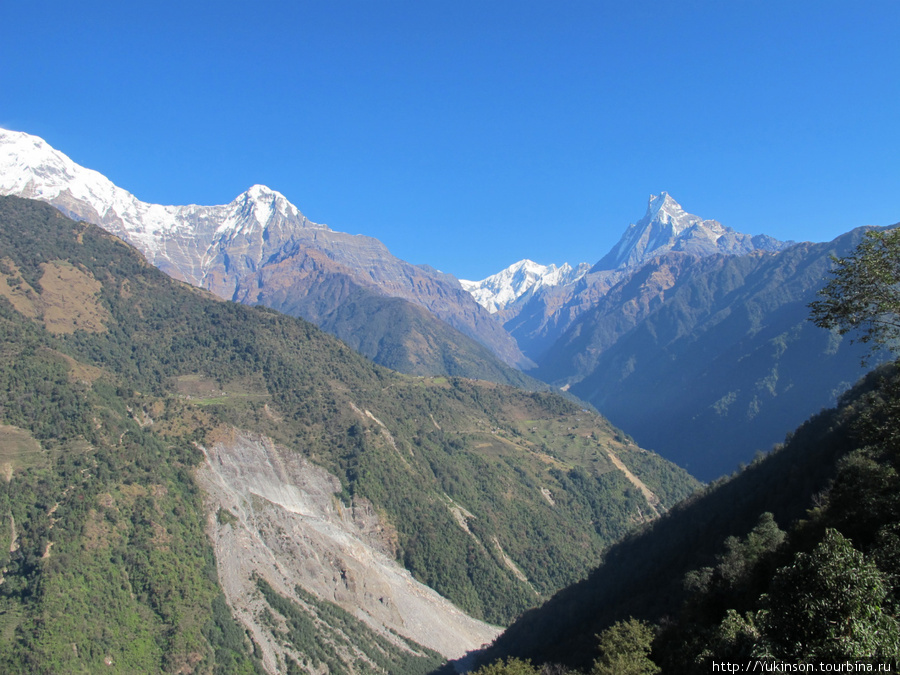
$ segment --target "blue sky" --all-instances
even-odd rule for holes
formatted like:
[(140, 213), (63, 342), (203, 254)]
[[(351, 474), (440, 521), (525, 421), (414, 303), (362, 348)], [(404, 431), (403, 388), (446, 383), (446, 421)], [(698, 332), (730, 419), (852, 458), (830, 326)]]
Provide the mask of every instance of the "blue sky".
[(339, 230), (379, 237), (398, 257), (478, 280), (526, 256), (542, 263), (595, 262), (615, 244), (625, 227), (643, 215), (648, 195), (665, 189), (689, 211), (745, 232), (798, 240), (827, 240), (860, 224), (888, 225), (900, 220), (900, 1), (723, 0), (671, 2), (337, 0), (308, 2), (5, 2), (0, 30), (0, 126), (39, 135), (81, 164), (99, 171), (146, 202), (224, 204), (255, 182), (280, 190), (310, 218)]

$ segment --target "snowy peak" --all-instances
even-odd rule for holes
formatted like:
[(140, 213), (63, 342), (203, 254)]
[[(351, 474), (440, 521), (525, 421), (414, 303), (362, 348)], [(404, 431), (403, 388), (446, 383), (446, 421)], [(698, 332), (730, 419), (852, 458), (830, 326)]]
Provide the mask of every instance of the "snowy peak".
[[(341, 233), (309, 221), (283, 194), (263, 185), (254, 185), (226, 204), (170, 206), (144, 203), (97, 172), (80, 166), (36, 136), (0, 129), (0, 194), (47, 201), (69, 216), (99, 225), (139, 249), (149, 262), (176, 279), (208, 289), (220, 297), (246, 303), (267, 305), (317, 321), (333, 312), (346, 300), (346, 296), (317, 290), (323, 278), (347, 288), (366, 288), (380, 296), (397, 297), (423, 307), (454, 328), (483, 344), (508, 364), (530, 364), (514, 341), (452, 278), (415, 267), (393, 256), (382, 243), (369, 237)], [(396, 338), (385, 333), (387, 344)], [(359, 330), (347, 324), (347, 331)]]
[(253, 186), (236, 198), (234, 202), (240, 202), (244, 205), (253, 204), (254, 213), (261, 224), (265, 224), (275, 212), (285, 217), (291, 216), (302, 217), (298, 209), (286, 199), (284, 195), (263, 185), (258, 184)]
[(51, 201), (66, 192), (75, 199), (90, 201), (98, 213), (102, 215), (115, 203), (118, 191), (130, 196), (127, 192), (118, 188), (101, 174), (78, 165), (65, 155), (54, 149), (41, 138), (21, 132), (0, 129), (0, 194), (6, 195), (10, 194), (47, 201)]
[(794, 242), (781, 242), (765, 235), (753, 236), (739, 233), (714, 220), (707, 220), (687, 212), (665, 191), (657, 195), (651, 195), (648, 201), (647, 211), (642, 219), (628, 227), (616, 246), (593, 267), (592, 272), (612, 270), (635, 266), (670, 251), (681, 251), (702, 257), (719, 253), (730, 255), (745, 255), (755, 250), (777, 251), (787, 247)]
[(641, 221), (654, 222), (664, 225), (668, 225), (676, 236), (685, 230), (696, 221), (700, 221), (699, 218), (685, 212), (679, 203), (674, 200), (667, 192), (661, 192), (658, 196), (650, 195), (648, 202), (647, 212)]
[(264, 231), (271, 227), (291, 227), (329, 229), (325, 226), (312, 223), (281, 193), (258, 183), (237, 197), (229, 204), (222, 208), (226, 213), (216, 231), (218, 235), (237, 234), (247, 235), (255, 231)]
[(259, 184), (253, 186), (225, 206), (165, 206), (143, 202), (127, 191), (116, 186), (102, 174), (77, 164), (64, 154), (54, 149), (41, 138), (24, 133), (0, 129), (0, 194), (10, 194), (39, 199), (53, 203), (64, 194), (90, 208), (102, 218), (121, 219), (125, 232), (147, 231), (147, 225), (141, 216), (161, 209), (169, 215), (156, 214), (169, 223), (153, 222), (156, 230), (184, 229), (184, 220), (191, 214), (201, 213), (208, 217), (215, 211), (227, 212), (232, 215), (236, 210), (244, 219), (251, 218), (264, 227), (277, 214), (286, 219), (295, 219), (310, 227), (321, 227), (305, 219), (301, 212), (281, 193)]
[(553, 264), (545, 266), (526, 259), (514, 264), (498, 273), (480, 281), (460, 280), (461, 286), (470, 293), (481, 306), (494, 313), (511, 305), (524, 298), (529, 297), (539, 290), (551, 287), (573, 283), (587, 272), (590, 266), (584, 262), (573, 268), (567, 262), (559, 267)]
[(228, 204), (215, 206), (165, 206), (143, 202), (96, 171), (82, 167), (38, 137), (23, 133), (0, 129), (0, 194), (40, 199), (56, 206), (68, 215), (98, 224), (139, 248), (151, 262), (177, 278), (200, 285), (211, 266), (217, 262), (223, 247), (240, 238), (243, 246), (255, 263), (261, 259), (270, 242), (285, 242), (300, 230), (329, 228), (311, 222), (279, 192), (262, 185), (254, 185)]

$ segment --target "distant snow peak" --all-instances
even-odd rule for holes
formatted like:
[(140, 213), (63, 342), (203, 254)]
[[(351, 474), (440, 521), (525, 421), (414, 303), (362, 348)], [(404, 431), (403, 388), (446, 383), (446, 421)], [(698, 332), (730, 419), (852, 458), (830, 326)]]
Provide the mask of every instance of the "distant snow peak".
[(699, 218), (690, 214), (686, 213), (679, 203), (672, 198), (667, 192), (663, 191), (658, 195), (650, 195), (648, 202), (647, 214), (645, 215), (645, 219), (671, 225), (676, 234), (683, 230), (690, 220), (700, 220)]
[(494, 313), (511, 305), (524, 296), (532, 294), (540, 289), (572, 283), (585, 274), (591, 266), (584, 262), (573, 268), (567, 262), (558, 267), (553, 264), (545, 266), (525, 258), (498, 273), (480, 281), (460, 280), (461, 285), (474, 297), (476, 301), (490, 312)]
[(144, 237), (143, 245), (153, 249), (164, 233), (177, 231), (185, 233), (198, 227), (198, 219), (220, 222), (217, 231), (222, 232), (238, 229), (247, 232), (254, 222), (264, 229), (276, 214), (300, 227), (322, 227), (309, 222), (295, 206), (281, 193), (263, 185), (254, 185), (225, 206), (201, 206), (193, 205), (173, 207), (144, 203), (127, 191), (116, 186), (99, 172), (82, 167), (38, 137), (26, 133), (0, 129), (0, 194), (12, 194), (49, 201), (78, 217), (97, 221), (121, 236)]
[(714, 220), (707, 220), (687, 212), (666, 192), (650, 196), (646, 212), (643, 218), (629, 226), (617, 244), (594, 266), (593, 271), (614, 270), (641, 264), (653, 258), (671, 251), (679, 251), (699, 256), (706, 256), (715, 254), (744, 255), (756, 250), (774, 251), (781, 250), (794, 242), (782, 242), (763, 235), (753, 236), (739, 233)]

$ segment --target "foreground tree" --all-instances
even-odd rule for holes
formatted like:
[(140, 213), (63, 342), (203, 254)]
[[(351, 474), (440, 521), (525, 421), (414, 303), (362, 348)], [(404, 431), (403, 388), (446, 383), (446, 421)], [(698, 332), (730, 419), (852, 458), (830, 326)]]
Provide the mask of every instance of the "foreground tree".
[(540, 671), (527, 660), (511, 657), (505, 661), (501, 659), (491, 664), (483, 666), (473, 673), (473, 675), (540, 675)]
[(591, 675), (654, 675), (660, 672), (659, 668), (649, 657), (654, 636), (653, 630), (647, 623), (630, 618), (629, 620), (617, 622), (598, 636), (599, 642), (600, 656), (594, 663)]
[(836, 530), (829, 529), (821, 543), (809, 554), (798, 553), (793, 564), (780, 570), (775, 576), (766, 607), (760, 616), (766, 643), (758, 656), (798, 662), (818, 659), (831, 662), (848, 660), (886, 662), (900, 653), (900, 627), (884, 606), (889, 587), (879, 569)]
[(811, 319), (820, 327), (837, 330), (842, 335), (852, 331), (859, 331), (858, 341), (865, 343), (872, 342), (874, 347), (886, 346), (893, 349), (900, 345), (900, 228), (880, 231), (869, 231), (851, 255), (834, 259), (836, 266), (832, 273), (833, 277), (819, 293), (824, 299), (810, 303)]

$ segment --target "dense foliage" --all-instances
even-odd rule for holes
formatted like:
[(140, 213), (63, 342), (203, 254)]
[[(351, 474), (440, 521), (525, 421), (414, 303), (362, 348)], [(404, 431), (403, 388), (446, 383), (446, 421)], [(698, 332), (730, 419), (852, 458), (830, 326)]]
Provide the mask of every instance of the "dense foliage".
[(7, 356), (0, 365), (0, 407), (4, 420), (40, 442), (34, 449), (3, 447), (5, 479), (0, 482), (0, 566), (3, 581), (0, 590), (0, 669), (4, 672), (96, 672), (104, 662), (112, 672), (146, 672), (201, 668), (230, 673), (256, 673), (244, 631), (236, 627), (217, 588), (215, 565), (203, 530), (202, 501), (187, 471), (197, 462), (196, 450), (183, 439), (170, 439), (143, 428), (129, 413), (140, 401), (109, 383), (97, 381), (91, 386), (72, 381), (64, 360), (49, 358), (40, 330), (17, 323), (6, 305), (0, 307), (0, 349)]
[(828, 329), (837, 328), (841, 334), (857, 330), (859, 342), (872, 342), (874, 346), (896, 346), (900, 341), (900, 228), (887, 230), (870, 230), (852, 253), (840, 258), (834, 257), (835, 268), (829, 281), (819, 293), (821, 299), (810, 304), (813, 319), (817, 325)]
[[(898, 550), (900, 511), (896, 415), (900, 410), (897, 373), (893, 373), (877, 387), (854, 401), (853, 444), (856, 448), (838, 461), (836, 478), (804, 520), (797, 523), (786, 537), (766, 521), (751, 532), (735, 553), (720, 555), (718, 564), (688, 576), (692, 593), (686, 601), (681, 620), (660, 635), (657, 652), (662, 663), (695, 664), (695, 672), (705, 672), (713, 659), (770, 658), (788, 662), (837, 661), (896, 665), (900, 652)], [(760, 536), (761, 528), (770, 534)]]

